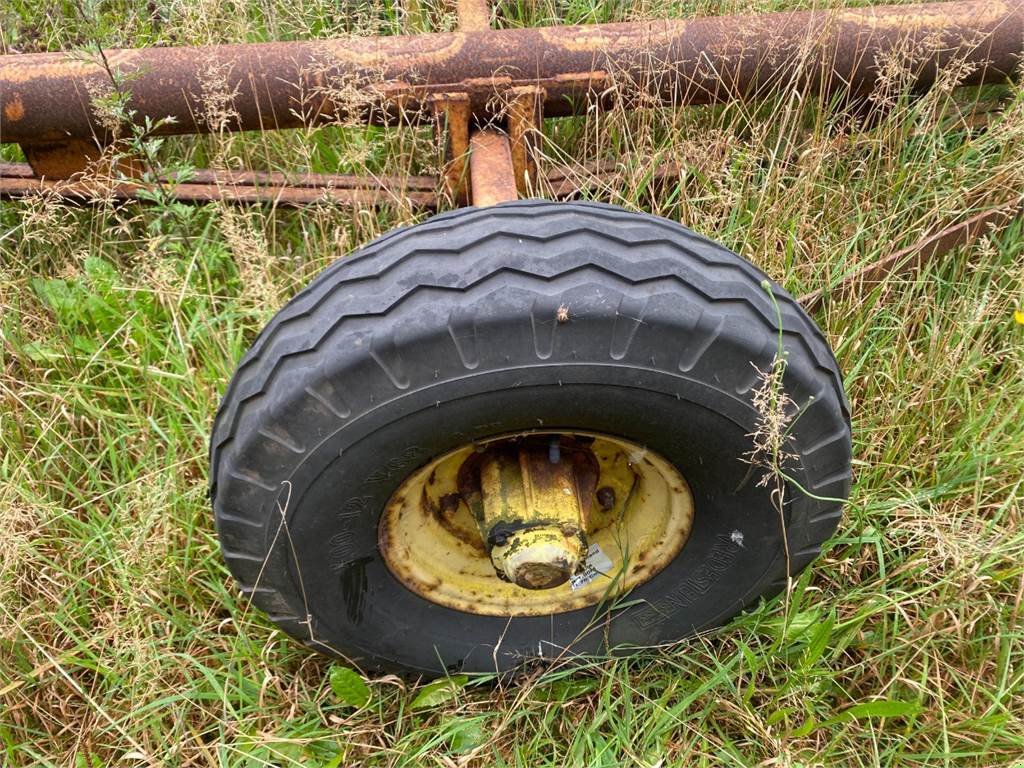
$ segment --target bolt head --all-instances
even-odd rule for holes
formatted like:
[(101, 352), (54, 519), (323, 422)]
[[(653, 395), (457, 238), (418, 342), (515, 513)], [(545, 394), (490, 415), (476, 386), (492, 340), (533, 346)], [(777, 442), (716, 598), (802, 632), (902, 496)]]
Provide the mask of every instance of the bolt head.
[(616, 494), (614, 488), (608, 486), (604, 486), (596, 490), (596, 496), (598, 503), (603, 510), (607, 511), (613, 508), (616, 502)]

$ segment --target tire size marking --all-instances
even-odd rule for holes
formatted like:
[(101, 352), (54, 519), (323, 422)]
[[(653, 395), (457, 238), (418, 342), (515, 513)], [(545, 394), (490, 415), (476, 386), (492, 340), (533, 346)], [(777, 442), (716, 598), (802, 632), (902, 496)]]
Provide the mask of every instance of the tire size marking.
[[(373, 497), (367, 495), (350, 498), (345, 502), (335, 516), (339, 531), (328, 539), (330, 570), (339, 573), (360, 558), (357, 542), (357, 531), (371, 519), (371, 504)], [(409, 446), (403, 450), (399, 456), (385, 461), (382, 466), (372, 472), (364, 481), (368, 484), (375, 484), (385, 481), (396, 473), (408, 468), (423, 452), (419, 446)]]
[(650, 630), (659, 626), (672, 614), (695, 603), (717, 581), (718, 577), (731, 569), (741, 548), (734, 539), (734, 534), (721, 534), (716, 537), (715, 543), (705, 560), (696, 573), (677, 586), (660, 599), (649, 601), (647, 606), (633, 617), (634, 623), (643, 630)]
[(386, 460), (382, 466), (370, 474), (366, 479), (367, 483), (374, 484), (382, 482), (390, 478), (394, 474), (407, 468), (415, 459), (421, 455), (422, 449), (416, 446), (410, 446), (403, 450), (400, 456)]
[(356, 541), (361, 519), (365, 519), (370, 509), (371, 496), (361, 496), (349, 499), (342, 506), (335, 516), (338, 525), (340, 530), (328, 539), (330, 569), (335, 572), (340, 572), (358, 557)]

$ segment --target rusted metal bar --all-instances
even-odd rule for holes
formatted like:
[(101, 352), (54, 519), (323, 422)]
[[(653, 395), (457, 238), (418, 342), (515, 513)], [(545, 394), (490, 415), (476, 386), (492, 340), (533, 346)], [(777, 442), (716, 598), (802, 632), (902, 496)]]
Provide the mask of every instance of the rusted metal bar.
[(520, 195), (527, 195), (533, 192), (536, 181), (536, 169), (534, 161), (535, 150), (541, 134), (542, 105), (544, 94), (543, 89), (535, 86), (520, 86), (509, 92), (510, 102), (507, 113), (507, 121), (515, 183)]
[(839, 295), (856, 288), (869, 290), (889, 278), (915, 273), (955, 248), (971, 244), (984, 235), (1002, 229), (1024, 214), (1024, 200), (1018, 199), (979, 213), (961, 222), (947, 226), (930, 234), (913, 244), (848, 275), (827, 291), (817, 290), (799, 297), (798, 301), (809, 311), (817, 309), (827, 295)]
[[(196, 171), (184, 183), (165, 176), (160, 182), (174, 198), (187, 202), (207, 202), (217, 200), (238, 203), (270, 203), (280, 206), (293, 207), (325, 202), (348, 206), (395, 204), (428, 209), (437, 209), (436, 180), (428, 176), (412, 176), (405, 178), (312, 174), (284, 174), (272, 172), (230, 172)], [(0, 168), (0, 198), (13, 199), (48, 193), (69, 201), (82, 202), (111, 199), (120, 201), (138, 199), (140, 192), (152, 192), (156, 185), (83, 178), (71, 180), (38, 179), (29, 164), (1, 163)]]
[[(436, 195), (437, 179), (431, 176), (387, 177), (245, 171), (219, 171), (197, 170), (184, 183), (167, 176), (160, 179), (169, 192), (183, 191), (180, 200), (201, 203), (220, 199), (232, 202), (269, 202), (290, 208), (327, 200), (340, 205), (370, 205), (406, 203), (413, 207), (434, 210), (439, 206)], [(104, 185), (96, 182), (45, 180), (38, 179), (29, 165), (22, 163), (0, 163), (0, 199), (16, 199), (47, 192), (58, 194), (69, 201), (88, 202), (104, 198)], [(571, 199), (594, 187), (605, 188), (621, 180), (623, 174), (611, 163), (587, 164), (587, 170), (581, 172), (578, 166), (554, 166), (545, 175), (551, 196), (557, 199)], [(114, 191), (114, 200), (136, 199), (142, 185), (119, 185)], [(656, 170), (655, 177), (669, 181), (678, 177), (679, 168), (672, 164)], [(507, 190), (501, 199), (511, 199)]]
[[(438, 134), (446, 141), (444, 178), (446, 188), (456, 202), (463, 205), (469, 203), (469, 145), (471, 132), (472, 114), (470, 98), (466, 92), (441, 93), (433, 98), (434, 111), (437, 118)], [(464, 32), (488, 29), (490, 14), (488, 0), (458, 0), (456, 5), (460, 31)]]
[(518, 195), (516, 186), (508, 137), (497, 129), (481, 129), (473, 132), (470, 142), (470, 172), (472, 187), (472, 204), (481, 207), (517, 199)]
[(22, 143), (23, 153), (36, 176), (51, 179), (67, 179), (90, 168), (106, 162), (108, 166), (112, 163), (116, 165), (117, 172), (123, 176), (132, 177), (141, 176), (145, 168), (145, 163), (141, 158), (120, 152), (116, 156), (104, 153), (104, 149), (95, 141), (73, 138), (60, 142), (36, 143)]
[[(359, 189), (235, 186), (186, 183), (174, 185), (170, 190), (174, 199), (185, 202), (210, 202), (216, 200), (237, 203), (268, 203), (285, 207), (297, 207), (326, 202), (352, 207), (362, 207), (386, 204), (404, 204), (416, 208), (437, 209), (438, 203), (435, 193), (419, 192), (391, 193), (385, 190)], [(0, 178), (0, 198), (14, 199), (49, 192), (64, 200), (87, 203), (103, 200), (125, 201), (139, 199), (141, 192), (154, 190), (154, 185), (138, 183), (115, 183), (108, 185), (95, 182), (85, 182), (39, 179)]]
[[(521, 167), (525, 173), (525, 150), (510, 140), (509, 136), (495, 129), (472, 128), (473, 117), (471, 107), (466, 110), (465, 125), (469, 135), (470, 146), (469, 187), (473, 204), (477, 206), (484, 206), (515, 199), (522, 190), (517, 181), (517, 168)], [(460, 32), (476, 32), (489, 29), (490, 19), (490, 6), (488, 0), (456, 0)], [(507, 121), (510, 126), (516, 121), (519, 133), (525, 134), (526, 128), (522, 126), (522, 108), (513, 117), (511, 108)], [(519, 97), (514, 93), (509, 93), (513, 106)], [(506, 78), (495, 76), (495, 86)], [(521, 166), (516, 166), (518, 148)], [(469, 101), (469, 95), (463, 92), (462, 97)]]
[(37, 176), (55, 179), (67, 178), (74, 174), (83, 170), (90, 164), (99, 161), (102, 153), (95, 141), (78, 138), (71, 138), (66, 141), (49, 143), (26, 143), (22, 145), (23, 154)]
[(459, 25), (459, 30), (463, 32), (481, 31), (490, 29), (490, 4), (485, 0), (457, 0), (456, 6)]
[[(348, 118), (388, 123), (402, 111), (429, 114), (431, 95), (464, 91), (476, 116), (493, 113), (493, 99), (500, 91), (519, 86), (543, 87), (546, 116), (573, 114), (595, 104), (649, 104), (653, 98), (672, 104), (699, 104), (759, 96), (791, 84), (807, 92), (867, 94), (876, 86), (887, 53), (926, 51), (914, 64), (917, 87), (928, 87), (942, 65), (958, 56), (977, 66), (964, 84), (1001, 81), (1016, 73), (1024, 40), (1024, 0), (961, 0), (957, 2), (584, 26), (491, 30), (419, 35), (244, 45), (107, 51), (106, 58), (119, 81), (113, 85), (105, 67), (56, 53), (0, 56), (0, 141), (26, 144), (107, 137), (110, 116), (98, 115), (88, 95), (118, 88), (130, 96), (128, 106), (139, 124), (146, 119), (162, 121), (152, 132), (158, 134), (299, 127)], [(216, 121), (208, 116), (210, 81), (220, 81), (231, 108)]]
[(435, 123), (438, 140), (445, 142), (445, 164), (443, 173), (445, 186), (454, 201), (461, 205), (467, 204), (469, 196), (468, 188), (469, 184), (469, 147), (471, 114), (468, 95), (463, 93), (439, 94), (434, 103), (436, 115)]
[[(407, 190), (419, 192), (434, 192), (437, 182), (434, 176), (426, 175), (395, 176), (383, 175), (325, 174), (320, 173), (192, 169), (185, 178), (177, 178), (172, 174), (160, 176), (159, 183), (168, 184), (182, 182), (223, 186), (273, 186), (320, 189), (397, 190)], [(28, 163), (0, 163), (0, 179), (14, 178), (28, 179), (36, 177), (34, 170)]]

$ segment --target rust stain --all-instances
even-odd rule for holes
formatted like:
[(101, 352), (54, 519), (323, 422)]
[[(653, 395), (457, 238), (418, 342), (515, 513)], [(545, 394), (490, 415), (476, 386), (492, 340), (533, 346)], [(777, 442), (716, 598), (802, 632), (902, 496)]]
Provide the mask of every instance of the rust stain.
[(12, 122), (20, 121), (24, 116), (25, 112), (24, 103), (20, 94), (16, 94), (3, 106), (3, 114), (5, 119)]
[[(857, 25), (866, 29), (887, 31), (914, 30), (949, 27), (952, 19), (950, 9), (944, 8), (942, 4), (928, 4), (928, 5), (879, 8), (863, 8), (844, 11), (837, 14), (836, 18), (839, 22)], [(981, 2), (961, 3), (958, 10), (963, 14), (969, 15), (972, 29), (991, 26), (1003, 20), (1013, 11), (1005, 2), (982, 0)]]
[(650, 22), (585, 26), (578, 26), (567, 29), (563, 27), (550, 27), (537, 29), (544, 42), (568, 52), (588, 52), (599, 53), (627, 46), (635, 46), (638, 51), (667, 45), (686, 31), (687, 22), (678, 20), (665, 20), (657, 22)]
[[(0, 81), (5, 87), (15, 84), (30, 84), (42, 80), (51, 80), (62, 81), (68, 78), (76, 78), (102, 74), (102, 70), (93, 64), (68, 58), (61, 54), (22, 54), (18, 55), (0, 56)], [(2, 60), (11, 59), (9, 63)]]
[(467, 36), (463, 33), (445, 33), (386, 38), (363, 38), (355, 37), (328, 40), (317, 43), (315, 47), (333, 59), (332, 63), (343, 63), (371, 69), (395, 70), (414, 65), (421, 68), (427, 65), (445, 63), (457, 56), (465, 44)]

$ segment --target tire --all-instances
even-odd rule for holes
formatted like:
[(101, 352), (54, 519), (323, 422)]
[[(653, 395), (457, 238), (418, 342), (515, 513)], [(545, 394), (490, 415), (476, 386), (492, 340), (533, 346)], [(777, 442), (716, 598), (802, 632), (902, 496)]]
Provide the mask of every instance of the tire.
[[(737, 612), (780, 591), (787, 582), (787, 560), (778, 510), (746, 460), (759, 419), (751, 397), (778, 350), (780, 328), (787, 361), (782, 387), (802, 411), (790, 426), (788, 476), (811, 494), (788, 487), (784, 509), (791, 575), (809, 565), (838, 524), (852, 474), (849, 415), (835, 358), (811, 319), (778, 285), (771, 284), (779, 315), (763, 285), (766, 275), (725, 248), (668, 220), (600, 204), (518, 201), (484, 209), (461, 209), (388, 234), (331, 266), (275, 316), (242, 360), (222, 401), (211, 439), (211, 495), (223, 556), (242, 591), (284, 631), (319, 651), (343, 657), (365, 669), (436, 675), (458, 669), (473, 672), (505, 671), (539, 656), (598, 653), (668, 643), (722, 624)], [(377, 523), (390, 496), (409, 473), (466, 441), (539, 427), (615, 434), (656, 451), (679, 469), (692, 490), (696, 514), (684, 549), (661, 572), (629, 593), (628, 606), (608, 614), (594, 632), (594, 607), (544, 617), (487, 617), (443, 607), (412, 592), (392, 575), (377, 550)], [(568, 322), (554, 321), (560, 308), (568, 311)]]

